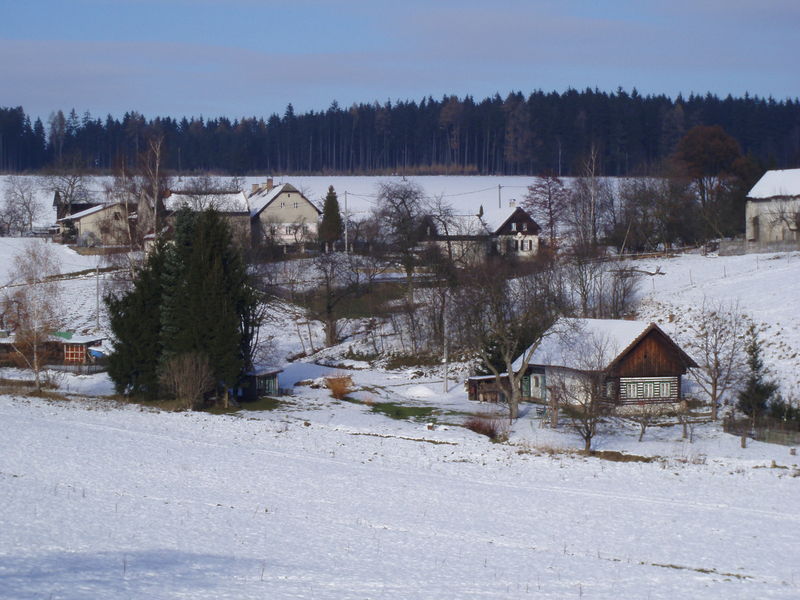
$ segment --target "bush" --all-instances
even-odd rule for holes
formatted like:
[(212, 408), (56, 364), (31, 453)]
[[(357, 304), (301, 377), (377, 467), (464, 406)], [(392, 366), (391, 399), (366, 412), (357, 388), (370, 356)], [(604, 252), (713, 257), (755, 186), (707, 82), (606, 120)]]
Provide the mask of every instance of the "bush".
[(353, 382), (351, 376), (347, 375), (338, 375), (336, 376), (326, 377), (325, 380), (326, 385), (335, 399), (340, 400), (348, 396), (353, 389)]
[(487, 436), (493, 441), (500, 441), (507, 438), (507, 430), (503, 422), (497, 419), (491, 419), (483, 417), (471, 417), (464, 422), (464, 426), (468, 429), (476, 433)]

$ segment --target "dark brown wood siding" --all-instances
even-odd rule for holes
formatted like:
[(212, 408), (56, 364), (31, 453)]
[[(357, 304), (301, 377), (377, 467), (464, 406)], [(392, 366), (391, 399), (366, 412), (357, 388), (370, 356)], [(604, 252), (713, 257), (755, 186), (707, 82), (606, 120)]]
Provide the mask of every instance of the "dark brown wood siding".
[(625, 355), (613, 368), (610, 375), (617, 377), (666, 377), (686, 374), (686, 367), (683, 360), (672, 344), (660, 332), (652, 330), (632, 348)]

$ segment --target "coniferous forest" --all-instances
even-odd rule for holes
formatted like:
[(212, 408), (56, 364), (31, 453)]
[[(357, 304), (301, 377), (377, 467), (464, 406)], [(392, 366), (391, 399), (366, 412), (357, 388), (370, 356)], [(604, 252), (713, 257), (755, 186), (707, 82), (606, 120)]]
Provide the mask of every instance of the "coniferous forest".
[(529, 175), (551, 172), (566, 176), (575, 174), (591, 148), (598, 153), (605, 176), (647, 174), (663, 159), (669, 156), (682, 136), (695, 125), (719, 125), (739, 142), (742, 151), (767, 168), (796, 167), (800, 162), (800, 100), (778, 100), (746, 96), (720, 98), (712, 94), (673, 98), (617, 90), (614, 94), (588, 89), (583, 91), (516, 93), (474, 101), (470, 96), (354, 105), (346, 109), (335, 102), (326, 110), (297, 114), (290, 104), (282, 115), (231, 119), (227, 117), (157, 117), (149, 119), (134, 111), (119, 118), (56, 110), (45, 120), (31, 120), (22, 107), (0, 109), (0, 172), (27, 172), (67, 166), (100, 173), (136, 163), (152, 135), (163, 136), (167, 153), (165, 167), (176, 172), (209, 171), (231, 174), (265, 173), (445, 173)]

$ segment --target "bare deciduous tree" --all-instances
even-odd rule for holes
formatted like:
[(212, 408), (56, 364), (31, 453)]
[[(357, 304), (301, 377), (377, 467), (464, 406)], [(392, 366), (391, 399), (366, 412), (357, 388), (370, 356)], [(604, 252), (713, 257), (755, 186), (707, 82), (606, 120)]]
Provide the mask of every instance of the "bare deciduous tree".
[(524, 206), (548, 234), (548, 241), (549, 247), (555, 249), (558, 237), (558, 232), (568, 200), (569, 195), (560, 178), (554, 174), (550, 173), (539, 178), (530, 186), (524, 200)]
[(698, 312), (685, 317), (689, 335), (687, 342), (688, 352), (701, 367), (692, 371), (692, 377), (709, 398), (713, 420), (717, 419), (719, 401), (740, 383), (746, 368), (747, 359), (745, 349), (748, 320), (742, 313), (737, 303), (713, 302), (705, 299)]
[(521, 383), (534, 352), (563, 309), (563, 296), (559, 273), (549, 267), (515, 279), (507, 263), (501, 260), (468, 271), (460, 289), (453, 297), (457, 305), (454, 316), (465, 343), (476, 352), (483, 366), (495, 376), (497, 386), (506, 396), (511, 420), (517, 418), (521, 396)]
[(588, 454), (591, 450), (592, 441), (597, 433), (598, 425), (607, 413), (606, 402), (606, 367), (613, 357), (609, 340), (590, 335), (587, 339), (580, 339), (581, 349), (574, 351), (574, 368), (556, 370), (550, 378), (549, 391), (555, 396), (556, 401), (570, 420), (571, 426), (584, 441), (584, 452)]
[(23, 176), (7, 176), (4, 201), (4, 210), (14, 214), (18, 215), (19, 224), (23, 227), (25, 231), (30, 231), (33, 227), (34, 220), (40, 215), (41, 209), (36, 197), (36, 187), (32, 178)]
[(184, 409), (191, 409), (197, 407), (201, 402), (205, 394), (212, 390), (215, 384), (209, 360), (207, 356), (201, 353), (193, 352), (173, 356), (165, 362), (160, 375), (160, 381), (164, 388), (174, 395)]
[(41, 374), (47, 359), (45, 349), (49, 336), (62, 325), (61, 308), (61, 288), (58, 281), (51, 278), (60, 272), (60, 264), (52, 246), (32, 241), (14, 259), (14, 268), (12, 272), (12, 286), (7, 287), (4, 302), (4, 310), (7, 323), (14, 331), (14, 349), (28, 367), (34, 372), (35, 383), (37, 391), (41, 391)]

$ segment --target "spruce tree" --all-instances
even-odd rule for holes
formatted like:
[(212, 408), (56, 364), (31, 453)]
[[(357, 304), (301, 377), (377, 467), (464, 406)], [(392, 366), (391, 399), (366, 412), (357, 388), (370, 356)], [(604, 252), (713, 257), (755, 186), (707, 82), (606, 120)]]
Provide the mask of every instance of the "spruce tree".
[(108, 371), (118, 393), (125, 393), (150, 397), (157, 397), (161, 348), (161, 310), (163, 291), (163, 278), (166, 256), (166, 246), (159, 242), (148, 256), (142, 268), (136, 273), (132, 290), (123, 296), (107, 295), (105, 301), (109, 313), (111, 329), (115, 340), (114, 351), (110, 354)]
[(229, 228), (216, 211), (206, 211), (202, 213), (181, 213), (176, 223), (176, 239), (165, 270), (165, 291), (162, 315), (162, 343), (165, 361), (178, 354), (199, 353), (207, 356), (220, 392), (235, 385), (248, 365), (249, 349), (245, 314), (252, 312), (252, 305), (259, 301), (254, 295), (239, 251), (233, 244)]
[(177, 214), (174, 240), (170, 243), (159, 243), (148, 258), (144, 268), (137, 273), (133, 289), (126, 296), (106, 298), (116, 342), (115, 350), (110, 359), (109, 372), (119, 392), (156, 397), (159, 391), (159, 375), (173, 363), (172, 359), (185, 354), (206, 357), (218, 394), (238, 384), (243, 372), (251, 367), (252, 346), (261, 322), (261, 299), (252, 287), (238, 248), (233, 245), (230, 230), (218, 213), (210, 210), (198, 214), (184, 209)]
[(343, 225), (339, 207), (338, 198), (333, 186), (329, 186), (328, 192), (326, 196), (323, 208), (322, 219), (319, 230), (319, 239), (327, 249), (329, 245), (334, 243), (341, 238), (343, 231)]
[(744, 388), (740, 392), (738, 396), (738, 408), (748, 416), (757, 417), (764, 413), (771, 400), (775, 397), (778, 387), (774, 381), (766, 379), (767, 370), (764, 366), (761, 356), (761, 348), (755, 328), (751, 325), (748, 331), (749, 340), (746, 347), (746, 352), (748, 356), (748, 364), (749, 370)]

